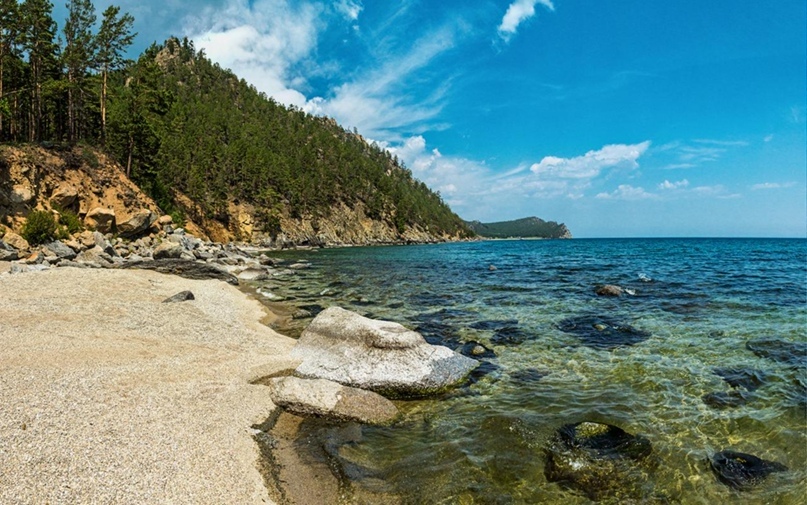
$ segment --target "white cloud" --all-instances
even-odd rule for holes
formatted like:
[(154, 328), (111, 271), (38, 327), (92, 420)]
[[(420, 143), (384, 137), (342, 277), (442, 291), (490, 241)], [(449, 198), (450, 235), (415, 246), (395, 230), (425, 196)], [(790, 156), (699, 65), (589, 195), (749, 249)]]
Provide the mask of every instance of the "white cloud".
[(781, 183), (777, 183), (765, 182), (767, 183), (762, 183), (751, 186), (752, 191), (753, 190), (781, 189), (788, 188), (795, 186), (797, 184), (794, 182)]
[(596, 198), (601, 199), (630, 200), (652, 199), (658, 197), (655, 195), (647, 192), (641, 187), (634, 187), (630, 185), (622, 184), (624, 185), (619, 185), (617, 189), (610, 193), (603, 192), (596, 195)]
[(295, 71), (293, 67), (311, 56), (316, 47), (319, 30), (323, 27), (320, 19), (321, 7), (314, 4), (291, 2), (287, 0), (257, 0), (253, 2), (242, 0), (228, 0), (224, 8), (207, 7), (196, 17), (189, 18), (187, 32), (197, 48), (204, 50), (208, 57), (252, 84), (259, 90), (286, 104), (302, 106), (306, 103), (306, 97), (299, 90), (305, 86), (305, 76)]
[(764, 142), (767, 143), (773, 140), (774, 139), (774, 135), (772, 134), (768, 134), (770, 135), (766, 135), (763, 139)]
[(571, 158), (561, 158), (553, 156), (546, 156), (538, 163), (533, 164), (530, 169), (534, 173), (540, 177), (545, 178), (580, 179), (590, 179), (599, 175), (604, 169), (614, 167), (632, 169), (638, 167), (637, 159), (650, 147), (650, 141), (645, 141), (641, 143), (631, 145), (621, 144), (607, 145), (596, 151), (589, 151), (585, 155)]
[(405, 128), (411, 131), (423, 130), (428, 122), (436, 117), (441, 110), (441, 101), (448, 88), (448, 82), (434, 88), (429, 96), (416, 99), (409, 92), (408, 85), (416, 81), (415, 75), (456, 46), (457, 30), (453, 25), (446, 25), (416, 40), (409, 51), (401, 55), (387, 54), (378, 59), (383, 63), (378, 67), (361, 74), (360, 78), (343, 84), (333, 89), (330, 97), (315, 97), (306, 104), (305, 110), (313, 114), (329, 115), (345, 126), (358, 128), (365, 136), (403, 142), (396, 131)]
[(360, 1), (346, 0), (339, 0), (334, 6), (336, 10), (340, 13), (349, 21), (357, 21), (360, 14), (363, 9), (363, 5)]
[(551, 11), (554, 11), (554, 6), (551, 0), (515, 0), (508, 8), (498, 28), (499, 35), (503, 40), (508, 41), (512, 36), (516, 34), (518, 28), (521, 23), (535, 15), (535, 5), (539, 3)]
[(664, 190), (672, 190), (689, 187), (689, 180), (684, 179), (676, 182), (671, 182), (666, 180), (662, 183), (658, 185), (658, 188)]

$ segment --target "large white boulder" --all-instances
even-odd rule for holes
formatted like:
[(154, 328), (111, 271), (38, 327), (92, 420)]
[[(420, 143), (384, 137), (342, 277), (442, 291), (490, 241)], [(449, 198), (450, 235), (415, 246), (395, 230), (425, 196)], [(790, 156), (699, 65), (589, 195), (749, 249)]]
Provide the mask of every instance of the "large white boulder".
[(321, 312), (303, 332), (291, 355), (302, 362), (295, 371), (296, 375), (309, 378), (323, 378), (354, 387), (371, 390), (391, 397), (422, 396), (443, 391), (463, 381), (480, 362), (461, 355), (446, 347), (428, 344), (419, 333), (408, 329), (397, 323), (370, 319), (338, 307), (332, 307)]

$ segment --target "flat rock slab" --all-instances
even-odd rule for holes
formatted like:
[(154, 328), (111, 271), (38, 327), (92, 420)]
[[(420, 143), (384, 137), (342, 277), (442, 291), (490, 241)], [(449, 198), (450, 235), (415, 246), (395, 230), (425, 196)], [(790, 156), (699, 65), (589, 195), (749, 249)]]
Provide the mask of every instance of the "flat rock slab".
[(308, 378), (320, 378), (394, 397), (423, 396), (443, 391), (462, 382), (479, 363), (446, 347), (428, 344), (420, 334), (393, 322), (372, 320), (338, 307), (330, 307), (319, 314), (303, 332), (291, 355), (302, 362), (294, 374)]
[(303, 416), (314, 416), (346, 421), (353, 421), (366, 424), (386, 424), (392, 422), (399, 412), (391, 401), (376, 393), (346, 386), (324, 379), (305, 379), (294, 377), (281, 377), (269, 380), (270, 394), (273, 402), (291, 413)]
[(238, 285), (238, 279), (228, 272), (214, 265), (188, 260), (169, 258), (151, 260), (149, 261), (134, 262), (122, 264), (120, 268), (127, 269), (134, 269), (153, 270), (161, 273), (165, 273), (175, 275), (189, 279), (201, 280), (212, 279), (221, 280), (236, 286)]

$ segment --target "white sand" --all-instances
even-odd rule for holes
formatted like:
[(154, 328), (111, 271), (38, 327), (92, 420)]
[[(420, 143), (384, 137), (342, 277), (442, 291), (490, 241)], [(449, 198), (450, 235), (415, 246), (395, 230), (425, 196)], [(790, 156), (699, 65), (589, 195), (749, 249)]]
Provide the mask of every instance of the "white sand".
[[(147, 271), (93, 270), (62, 268), (44, 272), (0, 275), (0, 504), (32, 503), (235, 504), (272, 503), (257, 467), (258, 451), (250, 426), (265, 421), (274, 408), (265, 386), (248, 384), (253, 379), (293, 365), (287, 354), (295, 342), (258, 323), (266, 314), (259, 303), (221, 281), (194, 281)], [(181, 290), (191, 290), (197, 300), (178, 303), (160, 303)]]

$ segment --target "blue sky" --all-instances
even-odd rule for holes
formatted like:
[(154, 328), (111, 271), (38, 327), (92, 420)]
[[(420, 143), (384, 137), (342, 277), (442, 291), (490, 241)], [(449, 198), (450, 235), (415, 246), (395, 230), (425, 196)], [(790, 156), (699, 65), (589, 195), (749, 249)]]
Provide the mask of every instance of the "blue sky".
[[(134, 16), (139, 36), (133, 54), (171, 35), (188, 36), (212, 58), (278, 100), (334, 119), (396, 153), (417, 177), (439, 192), (462, 218), (495, 221), (534, 215), (566, 223), (575, 236), (807, 236), (807, 7), (803, 0), (764, 2), (741, 0), (612, 1), (568, 0), (412, 0), (408, 1), (356, 0), (318, 1), (286, 0), (115, 1)], [(62, 26), (64, 7), (57, 4), (54, 15)], [(111, 2), (96, 1), (99, 12)]]

